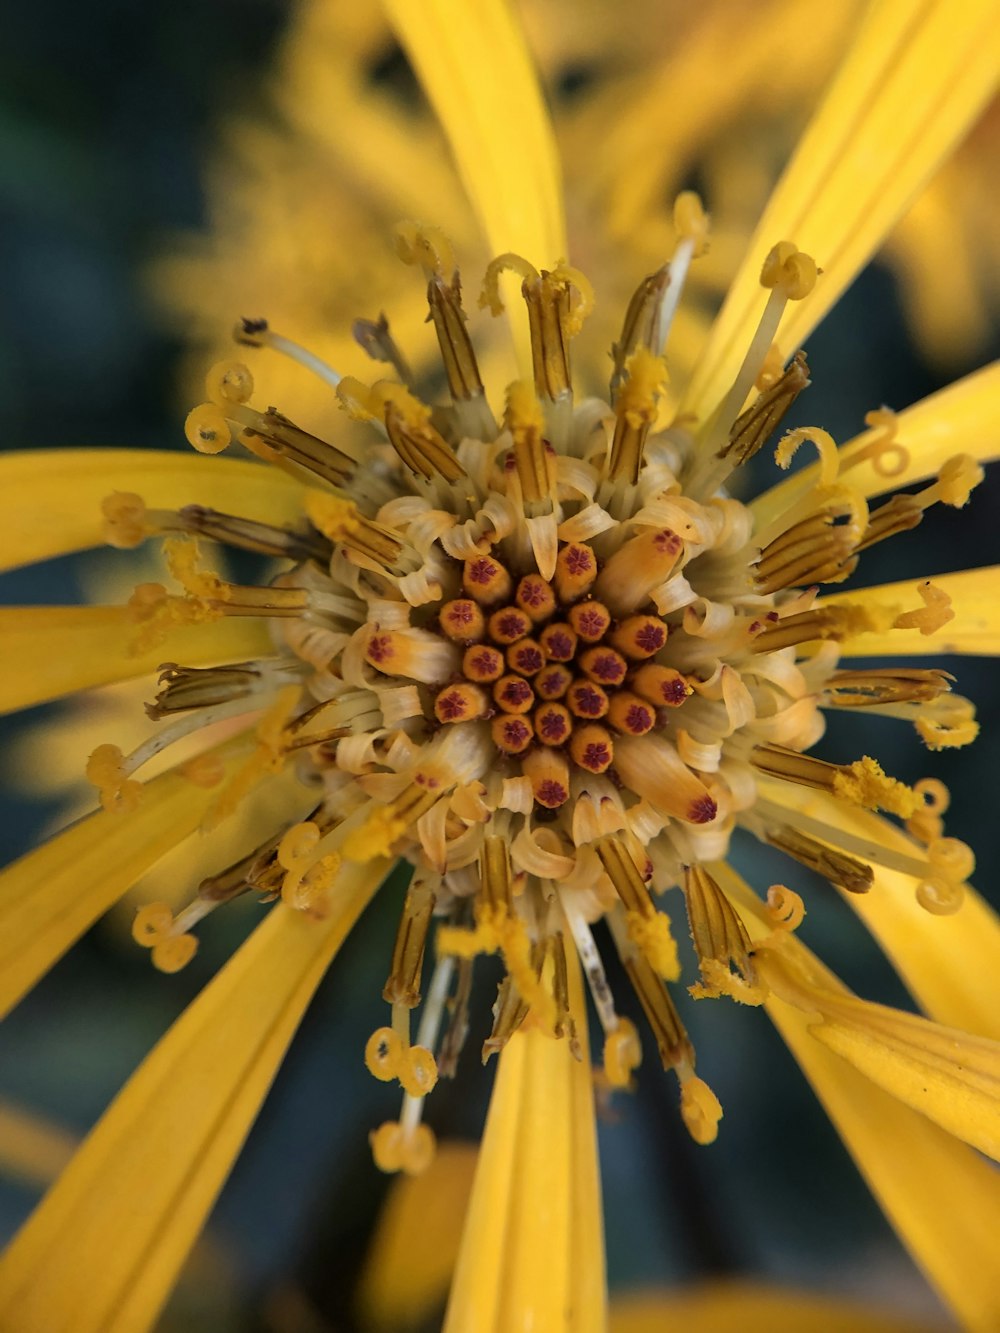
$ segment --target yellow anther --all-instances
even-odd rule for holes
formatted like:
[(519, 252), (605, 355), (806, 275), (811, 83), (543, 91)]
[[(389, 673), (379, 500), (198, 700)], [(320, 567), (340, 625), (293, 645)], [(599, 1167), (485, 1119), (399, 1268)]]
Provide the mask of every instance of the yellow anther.
[(833, 777), (833, 791), (836, 796), (868, 809), (882, 809), (906, 819), (913, 815), (919, 806), (920, 801), (913, 789), (899, 781), (886, 775), (877, 761), (865, 755), (862, 759), (840, 769)]
[(141, 544), (149, 534), (150, 530), (146, 523), (147, 511), (142, 497), (135, 493), (115, 492), (102, 500), (101, 508), (104, 519), (103, 530), (104, 541), (117, 549), (131, 549)]
[(937, 877), (932, 877), (918, 883), (915, 893), (916, 900), (921, 907), (931, 914), (942, 916), (951, 915), (958, 911), (962, 905), (965, 895), (964, 886), (961, 882)]
[(918, 584), (916, 590), (924, 604), (923, 608), (898, 615), (893, 622), (893, 628), (905, 629), (917, 628), (923, 636), (930, 636), (955, 617), (955, 613), (952, 609), (950, 595), (935, 586), (929, 580)]
[(445, 234), (438, 228), (411, 221), (404, 221), (397, 225), (394, 232), (394, 244), (397, 255), (405, 264), (422, 266), (429, 278), (435, 274), (448, 281), (457, 268), (452, 244)]
[(414, 1097), (423, 1097), (432, 1091), (438, 1080), (438, 1071), (436, 1062), (432, 1053), (424, 1047), (412, 1046), (401, 1054), (397, 1070), (397, 1077), (405, 1092)]
[(815, 261), (808, 255), (798, 250), (794, 243), (783, 241), (774, 246), (764, 261), (760, 279), (762, 287), (773, 289), (780, 287), (788, 300), (800, 300), (809, 295), (815, 285), (818, 271)]
[(595, 297), (592, 283), (581, 270), (561, 259), (547, 276), (551, 281), (572, 288), (576, 291), (578, 298), (565, 321), (565, 332), (567, 337), (574, 337), (579, 333), (585, 321), (593, 311), (595, 304)]
[(432, 1163), (436, 1149), (435, 1137), (429, 1127), (421, 1123), (409, 1130), (398, 1122), (386, 1122), (370, 1134), (369, 1139), (375, 1164), (382, 1172), (393, 1173), (401, 1170), (408, 1175), (419, 1175)]
[(253, 377), (249, 369), (244, 363), (234, 360), (225, 360), (217, 363), (207, 373), (205, 383), (206, 392), (210, 402), (224, 408), (227, 404), (241, 404), (246, 402), (252, 397), (254, 385)]
[(368, 1040), (365, 1050), (365, 1063), (370, 1073), (379, 1080), (388, 1082), (398, 1077), (402, 1069), (406, 1053), (403, 1043), (399, 1035), (393, 1028), (387, 1026), (376, 1029)]
[(715, 1141), (718, 1133), (718, 1124), (724, 1114), (719, 1100), (704, 1081), (692, 1074), (681, 1082), (681, 1114), (689, 1134), (699, 1145), (707, 1145)]
[(198, 944), (196, 937), (191, 934), (180, 934), (160, 940), (152, 946), (151, 960), (157, 970), (169, 974), (178, 972), (190, 962), (197, 950)]
[(621, 386), (616, 404), (616, 411), (636, 431), (655, 422), (658, 399), (667, 386), (668, 378), (666, 363), (662, 357), (656, 356), (646, 346), (639, 346), (625, 362), (626, 377)]
[(167, 937), (173, 924), (173, 914), (169, 905), (163, 902), (153, 902), (144, 906), (138, 910), (132, 924), (131, 932), (134, 941), (145, 948), (152, 948), (159, 942)]
[(499, 289), (499, 278), (504, 271), (513, 271), (521, 276), (523, 280), (537, 282), (540, 277), (538, 270), (526, 260), (513, 252), (506, 252), (493, 259), (486, 268), (478, 303), (481, 308), (488, 308), (494, 317), (501, 315), (505, 308)]
[(952, 507), (963, 507), (968, 501), (973, 489), (983, 481), (985, 473), (983, 469), (971, 455), (961, 454), (948, 459), (940, 469), (937, 486), (934, 488), (941, 502)]
[(526, 380), (519, 380), (511, 383), (507, 390), (505, 414), (505, 427), (512, 431), (536, 431), (540, 434), (544, 428), (544, 418), (541, 406), (532, 384)]
[(634, 1024), (629, 1019), (620, 1019), (618, 1028), (606, 1036), (603, 1050), (604, 1072), (609, 1084), (613, 1087), (628, 1087), (631, 1081), (631, 1074), (641, 1064), (642, 1054), (640, 1041)]
[(805, 442), (810, 442), (816, 447), (820, 462), (820, 484), (827, 487), (832, 486), (838, 475), (839, 461), (836, 443), (827, 431), (813, 427), (804, 427), (788, 431), (780, 440), (775, 450), (775, 461), (782, 469), (787, 470), (798, 448)]
[(231, 441), (232, 435), (230, 428), (220, 408), (211, 402), (195, 407), (188, 415), (185, 422), (185, 435), (189, 443), (199, 452), (205, 454), (216, 454), (225, 450)]
[(86, 780), (98, 788), (101, 806), (105, 810), (128, 814), (137, 807), (142, 795), (142, 782), (130, 780), (124, 765), (124, 755), (120, 748), (111, 744), (102, 744), (89, 756), (85, 771)]
[(638, 911), (628, 911), (626, 915), (629, 936), (639, 949), (655, 972), (666, 981), (675, 981), (681, 976), (676, 942), (672, 935), (668, 918), (661, 912), (655, 910), (651, 916)]
[(682, 240), (691, 240), (695, 242), (693, 254), (696, 258), (706, 252), (708, 246), (708, 237), (710, 225), (710, 217), (705, 211), (700, 197), (693, 191), (684, 191), (678, 195), (674, 203), (673, 216), (674, 228)]

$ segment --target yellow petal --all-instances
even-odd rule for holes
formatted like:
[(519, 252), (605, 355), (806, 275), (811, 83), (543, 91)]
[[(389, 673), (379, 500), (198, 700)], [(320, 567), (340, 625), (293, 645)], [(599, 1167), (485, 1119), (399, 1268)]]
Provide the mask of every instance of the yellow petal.
[(359, 1285), (358, 1306), (363, 1328), (398, 1333), (403, 1329), (421, 1327), (443, 1306), (457, 1257), (477, 1159), (477, 1149), (469, 1143), (440, 1143), (431, 1166), (419, 1176), (398, 1175), (393, 1181), (387, 1201), (381, 1213)]
[[(863, 633), (844, 641), (843, 652), (846, 657), (959, 654), (1000, 656), (1000, 565), (955, 573), (930, 576), (930, 583), (951, 598), (951, 608), (956, 615), (933, 634), (925, 635), (916, 627)], [(913, 579), (835, 595), (821, 599), (819, 605), (833, 605), (843, 602), (874, 608), (888, 608), (903, 613), (919, 609), (923, 605), (917, 587), (927, 579)]]
[(781, 947), (759, 949), (755, 957), (756, 967), (775, 995), (819, 1019), (809, 1025), (809, 1032), (891, 1095), (917, 1110), (952, 1134), (996, 1159), (1000, 1156), (1000, 1045), (909, 1013), (859, 999)]
[(731, 387), (764, 304), (758, 278), (764, 258), (773, 244), (787, 238), (815, 258), (823, 273), (810, 296), (788, 305), (775, 339), (786, 356), (796, 350), (865, 264), (938, 165), (954, 149), (986, 103), (996, 82), (998, 28), (994, 0), (968, 0), (958, 18), (951, 0), (914, 4), (880, 0), (872, 6), (853, 46), (815, 114), (766, 209), (711, 334), (708, 346), (685, 397), (683, 408), (704, 419)]
[[(946, 460), (959, 453), (970, 454), (982, 463), (1000, 456), (1000, 362), (995, 362), (901, 412), (896, 419), (895, 441), (905, 448), (908, 458), (904, 469), (890, 477), (882, 475), (867, 459), (844, 471), (843, 480), (867, 499), (935, 475)], [(811, 464), (769, 489), (750, 504), (760, 530), (820, 480), (820, 464)], [(839, 452), (841, 470), (849, 466), (851, 459), (868, 448), (880, 432), (873, 429), (864, 432), (845, 444)]]
[(821, 1295), (739, 1280), (721, 1280), (660, 1292), (631, 1294), (613, 1301), (609, 1333), (669, 1333), (673, 1330), (737, 1330), (742, 1333), (846, 1333), (930, 1333), (934, 1325), (883, 1312), (829, 1295)]
[(327, 919), (317, 924), (279, 904), (163, 1038), (109, 1108), (61, 1178), (17, 1236), (0, 1264), (0, 1328), (38, 1333), (142, 1333), (151, 1326), (240, 1149), (312, 995), (345, 936), (375, 890), (387, 866), (384, 862), (342, 871)]
[(602, 1220), (591, 1075), (579, 968), (574, 954), (569, 959), (571, 1009), (576, 1018), (583, 1058), (574, 1061), (567, 1039), (556, 1040), (535, 1029), (515, 1033), (501, 1055), (445, 1324), (445, 1333), (503, 1333), (515, 1329), (544, 1329), (548, 1333), (602, 1333), (606, 1325)]
[(115, 491), (140, 493), (149, 507), (171, 509), (194, 503), (279, 525), (301, 517), (303, 487), (276, 469), (243, 460), (166, 451), (103, 449), (48, 449), (0, 454), (0, 570), (104, 544), (101, 500)]
[[(218, 789), (198, 786), (175, 770), (156, 777), (145, 785), (138, 808), (128, 814), (100, 811), (85, 817), (0, 872), (0, 1016), (13, 1006), (101, 914), (123, 895), (149, 867), (197, 828), (208, 807), (218, 798)], [(238, 741), (215, 751), (224, 759), (228, 777), (242, 761)]]
[[(863, 894), (842, 893), (844, 897), (879, 942), (917, 1002), (936, 1021), (1000, 1041), (1000, 1005), (993, 979), (1000, 975), (1000, 921), (992, 908), (968, 885), (961, 908), (951, 916), (932, 915), (916, 902), (914, 878), (872, 863), (874, 882), (870, 892)], [(875, 850), (880, 846), (912, 856), (915, 846), (893, 824), (877, 815), (840, 802), (822, 793), (784, 783), (761, 782), (768, 801), (821, 821), (835, 832), (841, 830), (863, 840)]]
[(129, 652), (139, 628), (125, 607), (0, 607), (0, 636), (5, 648), (0, 660), (0, 713), (25, 708), (82, 690), (154, 672), (167, 659), (194, 666), (244, 660), (271, 653), (272, 647), (266, 623), (257, 618), (229, 617), (213, 622), (172, 628), (160, 645), (134, 656)]
[(548, 265), (567, 253), (560, 176), (554, 136), (531, 58), (510, 7), (499, 0), (480, 0), (474, 5), (455, 0), (428, 0), (416, 6), (405, 0), (385, 0), (387, 12), (445, 131), (469, 197), (495, 255), (514, 250), (537, 266)]
[[(814, 1039), (807, 1015), (774, 997), (766, 1002), (767, 1011), (817, 1094), (878, 1201), (912, 1255), (968, 1330), (990, 1333), (1000, 1326), (1000, 1288), (995, 1279), (995, 1236), (1000, 1233), (1000, 1178), (994, 1168), (961, 1142), (878, 1087)], [(760, 900), (726, 863), (714, 863), (710, 871), (740, 909), (754, 939), (768, 933), (771, 926)], [(811, 969), (822, 967), (799, 940), (792, 938), (785, 943), (794, 957), (804, 957)]]

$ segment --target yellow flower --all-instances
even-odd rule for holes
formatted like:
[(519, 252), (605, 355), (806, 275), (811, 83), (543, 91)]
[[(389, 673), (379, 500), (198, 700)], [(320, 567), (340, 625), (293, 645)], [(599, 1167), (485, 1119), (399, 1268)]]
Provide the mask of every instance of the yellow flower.
[[(909, 720), (932, 751), (975, 738), (974, 710), (939, 669), (868, 666), (871, 657), (998, 651), (994, 569), (819, 597), (817, 586), (845, 581), (868, 547), (920, 522), (930, 506), (963, 507), (995, 450), (1000, 378), (993, 366), (896, 416), (883, 410), (841, 448), (818, 426), (788, 431), (776, 444), (781, 467), (805, 444), (819, 459), (746, 505), (728, 495), (732, 475), (770, 440), (810, 379), (801, 344), (983, 106), (995, 79), (995, 8), (874, 5), (773, 195), (691, 373), (672, 359), (674, 317), (709, 240), (709, 220), (695, 194), (676, 197), (669, 252), (619, 315), (608, 398), (575, 398), (570, 353), (589, 339), (603, 284), (569, 262), (555, 144), (522, 34), (501, 2), (391, 1), (386, 9), (439, 120), (490, 251), (479, 304), (510, 321), (518, 367), (502, 404), (487, 393), (461, 292), (451, 216), (396, 230), (398, 256), (420, 271), (450, 401), (432, 406), (405, 361), (418, 320), (367, 323), (359, 341), (395, 374), (340, 376), (321, 354), (254, 318), (237, 326), (237, 341), (310, 372), (357, 424), (324, 437), (265, 403), (243, 361), (213, 366), (186, 433), (201, 455), (240, 445), (254, 458), (58, 452), (4, 459), (0, 555), (7, 566), (109, 543), (127, 548), (160, 536), (174, 584), (140, 583), (124, 607), (7, 610), (0, 701), (9, 709), (160, 669), (149, 716), (161, 726), (129, 753), (105, 742), (86, 761), (101, 807), (0, 878), (0, 1003), (9, 1006), (168, 849), (198, 829), (209, 836), (273, 782), (296, 785), (299, 817), (260, 828), (259, 844), (206, 876), (186, 906), (144, 905), (132, 932), (164, 972), (182, 968), (197, 948), (196, 926), (248, 889), (280, 902), (150, 1054), (16, 1239), (0, 1267), (0, 1329), (119, 1333), (150, 1327), (239, 1149), (317, 984), (396, 857), (414, 867), (383, 994), (391, 1009), (364, 1052), (371, 1073), (402, 1088), (401, 1112), (370, 1135), (378, 1166), (418, 1176), (435, 1156), (425, 1103), (439, 1077), (452, 1075), (466, 1035), (473, 958), (495, 951), (506, 968), (483, 1057), (502, 1052), (445, 1324), (448, 1329), (600, 1329), (606, 1327), (599, 1185), (585, 988), (603, 1030), (603, 1086), (627, 1089), (642, 1058), (642, 1039), (606, 980), (601, 951), (617, 952), (695, 1141), (711, 1144), (722, 1116), (670, 994), (682, 971), (673, 931), (681, 898), (698, 962), (692, 993), (764, 1007), (795, 1054), (902, 1239), (967, 1326), (987, 1330), (1000, 1318), (990, 1254), (1000, 1206), (996, 1177), (975, 1150), (997, 1155), (1000, 1063), (993, 979), (1000, 932), (971, 887), (972, 852), (943, 831), (948, 792), (933, 778), (908, 788), (867, 755), (827, 763), (807, 753), (839, 709)], [(725, 859), (739, 827), (828, 878), (863, 917), (928, 1015), (908, 1015), (852, 997), (796, 937), (803, 901), (775, 885), (762, 900)], [(369, 153), (373, 188), (434, 199), (435, 151), (409, 164), (386, 148), (386, 121), (376, 114), (349, 126), (350, 152)], [(267, 586), (232, 582), (206, 564), (205, 540), (284, 560)], [(202, 754), (144, 781), (146, 762), (199, 733)], [(503, 321), (486, 340), (501, 367)], [(903, 484), (918, 490), (868, 504)]]

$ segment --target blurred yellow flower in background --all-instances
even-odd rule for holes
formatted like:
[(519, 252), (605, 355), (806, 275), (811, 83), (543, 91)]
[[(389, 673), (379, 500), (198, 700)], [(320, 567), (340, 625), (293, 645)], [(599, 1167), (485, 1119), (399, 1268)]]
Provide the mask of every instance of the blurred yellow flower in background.
[[(799, 348), (982, 110), (995, 83), (997, 22), (991, 3), (971, 4), (959, 25), (948, 5), (776, 6), (769, 27), (743, 5), (720, 4), (698, 20), (678, 9), (638, 74), (637, 24), (610, 43), (600, 9), (525, 9), (546, 67), (605, 62), (606, 87), (556, 109), (566, 178), (522, 31), (503, 3), (393, 2), (386, 11), (437, 120), (390, 58), (383, 21), (350, 6), (304, 6), (274, 89), (290, 133), (239, 125), (215, 180), (221, 212), (210, 249), (163, 264), (160, 280), (197, 329), (214, 329), (227, 302), (245, 315), (236, 338), (267, 353), (214, 367), (187, 434), (203, 455), (241, 443), (254, 459), (97, 452), (5, 458), (1, 554), (7, 567), (98, 545), (134, 546), (160, 535), (178, 594), (147, 580), (123, 607), (7, 609), (0, 700), (10, 709), (161, 670), (151, 732), (131, 751), (102, 743), (87, 764), (103, 805), (0, 878), (4, 1008), (9, 1006), (161, 857), (198, 829), (215, 864), (191, 901), (143, 906), (133, 931), (164, 972), (191, 959), (198, 922), (249, 887), (278, 904), (143, 1063), (16, 1239), (0, 1267), (0, 1329), (123, 1333), (151, 1326), (235, 1158), (306, 1007), (339, 946), (399, 855), (414, 865), (385, 991), (391, 1022), (371, 1035), (368, 1068), (404, 1090), (400, 1115), (371, 1134), (377, 1164), (418, 1177), (435, 1157), (423, 1102), (461, 1050), (473, 957), (497, 951), (506, 968), (484, 1054), (502, 1053), (452, 1283), (446, 1329), (603, 1329), (607, 1322), (586, 983), (603, 1030), (603, 1089), (630, 1088), (642, 1044), (608, 987), (600, 951), (616, 951), (679, 1092), (683, 1122), (699, 1144), (714, 1140), (721, 1113), (669, 994), (681, 968), (662, 894), (683, 899), (700, 975), (691, 992), (766, 1007), (911, 1253), (966, 1326), (988, 1330), (1000, 1316), (990, 1254), (1000, 1210), (997, 1176), (979, 1154), (1000, 1154), (996, 919), (967, 883), (974, 860), (942, 827), (948, 792), (933, 778), (906, 788), (867, 757), (833, 765), (806, 754), (839, 709), (910, 720), (931, 750), (974, 739), (973, 710), (939, 670), (870, 667), (870, 657), (1000, 651), (993, 568), (816, 598), (818, 584), (844, 581), (868, 546), (918, 524), (933, 504), (962, 507), (997, 449), (1000, 381), (994, 365), (898, 415), (877, 411), (845, 446), (814, 426), (784, 434), (775, 456), (784, 468), (804, 443), (820, 458), (745, 506), (726, 493), (733, 473), (768, 441), (809, 379)], [(830, 879), (865, 921), (928, 1017), (856, 999), (798, 938), (802, 899), (776, 886), (760, 898), (725, 860), (737, 825)], [(746, 123), (807, 100), (838, 44), (847, 53), (754, 230), (744, 207), (770, 173), (740, 150)], [(240, 584), (201, 564), (199, 537), (285, 561), (270, 582)], [(264, 805), (254, 846), (226, 854), (214, 832), (278, 782), (295, 814)], [(454, 257), (486, 272), (480, 304), (500, 316), (522, 292), (529, 318), (477, 322), (470, 342)], [(709, 221), (685, 179), (696, 159), (722, 204), (714, 256), (702, 265)], [(147, 780), (145, 764), (195, 734), (213, 746)], [(415, 1039), (410, 1034), (433, 917), (443, 918)], [(935, 253), (934, 202), (900, 253)], [(613, 348), (610, 401), (573, 395), (569, 345), (579, 385), (593, 393)], [(399, 283), (390, 236), (399, 255), (427, 281)], [(427, 300), (445, 375), (434, 384)], [(926, 482), (921, 490), (868, 506), (891, 488)], [(353, 308), (368, 319), (359, 338), (343, 325)], [(690, 269), (695, 314), (678, 304)], [(373, 358), (399, 375), (371, 383)], [(972, 279), (962, 329), (976, 327)]]

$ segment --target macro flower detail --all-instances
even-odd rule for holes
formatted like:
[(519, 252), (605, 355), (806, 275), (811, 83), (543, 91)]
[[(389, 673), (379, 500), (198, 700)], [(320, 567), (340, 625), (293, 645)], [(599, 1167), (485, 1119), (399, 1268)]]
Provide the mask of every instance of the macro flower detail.
[[(213, 912), (249, 893), (268, 908), (259, 926), (145, 1062), (0, 1264), (0, 1326), (9, 1309), (45, 1327), (48, 1254), (75, 1249), (52, 1306), (66, 1328), (81, 1301), (87, 1330), (147, 1328), (209, 1208), (323, 972), (396, 861), (410, 867), (381, 996), (389, 1006), (359, 1055), (375, 1079), (399, 1086), (397, 1117), (371, 1127), (373, 1161), (384, 1171), (419, 1176), (434, 1163), (433, 1090), (461, 1064), (500, 1057), (446, 1329), (606, 1326), (593, 1078), (606, 1093), (634, 1088), (646, 1045), (677, 1080), (679, 1111), (689, 1135), (708, 1146), (720, 1133), (722, 1107), (674, 1001), (682, 985), (695, 997), (765, 1009), (797, 1056), (893, 1219), (937, 1283), (980, 1328), (997, 1310), (961, 1234), (939, 1249), (932, 1226), (951, 1178), (995, 1212), (995, 1180), (973, 1151), (1000, 1152), (999, 1048), (980, 984), (995, 946), (995, 922), (969, 885), (973, 852), (945, 831), (946, 787), (932, 776), (908, 786), (883, 770), (874, 754), (836, 752), (841, 713), (908, 723), (929, 752), (966, 745), (977, 737), (974, 706), (940, 667), (870, 666), (867, 659), (944, 651), (995, 651), (994, 570), (839, 592), (873, 546), (919, 525), (934, 506), (960, 510), (984, 476), (999, 387), (995, 366), (898, 415), (880, 408), (841, 446), (820, 426), (785, 427), (791, 408), (808, 404), (810, 366), (801, 344), (922, 177), (905, 145), (884, 198), (854, 198), (914, 76), (947, 38), (946, 56), (959, 69), (968, 53), (941, 5), (910, 33), (881, 5), (777, 194), (701, 359), (680, 383), (670, 358), (686, 283), (710, 245), (710, 221), (697, 194), (675, 199), (672, 255), (639, 281), (609, 349), (606, 394), (575, 381), (602, 282), (562, 258), (567, 253), (543, 107), (521, 38), (505, 6), (390, 6), (400, 38), (435, 104), (495, 254), (472, 314), (449, 237), (427, 223), (403, 223), (395, 253), (426, 291), (427, 320), (437, 345), (437, 377), (411, 373), (428, 358), (368, 310), (354, 325), (355, 342), (380, 369), (369, 377), (342, 375), (313, 350), (258, 318), (235, 326), (241, 357), (213, 365), (184, 433), (199, 457), (169, 460), (133, 483), (97, 463), (86, 480), (93, 511), (64, 546), (160, 543), (172, 586), (144, 581), (103, 619), (55, 621), (47, 655), (79, 631), (93, 650), (79, 684), (159, 671), (146, 711), (156, 729), (128, 753), (110, 736), (85, 761), (100, 809), (6, 872), (12, 960), (0, 997), (11, 1004), (176, 839), (197, 830), (212, 838), (256, 793), (291, 790), (297, 813), (258, 826), (237, 859), (220, 860), (181, 906), (147, 902), (132, 935), (159, 971), (187, 966)], [(790, 889), (745, 886), (729, 862), (734, 835), (752, 835), (843, 893), (891, 956), (928, 1017), (855, 998), (798, 938), (810, 902)], [(342, 431), (298, 425), (295, 402), (258, 403), (255, 378), (272, 357), (308, 370), (341, 410)], [(477, 1052), (469, 1047), (473, 978), (484, 954), (503, 965), (490, 1027)], [(753, 500), (740, 500), (741, 467), (770, 450), (787, 472), (801, 451), (816, 457)], [(518, 375), (490, 393), (478, 347), (509, 322)], [(961, 87), (940, 117), (940, 153), (985, 97), (985, 75)], [(11, 692), (18, 705), (59, 694), (69, 678), (57, 660), (37, 683), (20, 667)], [(151, 1204), (105, 1266), (97, 1260), (122, 1229), (122, 1197), (147, 1176)], [(213, 545), (271, 563), (257, 581), (212, 566)], [(509, 84), (524, 93), (510, 134), (495, 115)], [(148, 780), (145, 770), (173, 745), (201, 750)], [(908, 1143), (941, 1168), (911, 1178)], [(60, 553), (59, 539), (31, 534), (31, 556)], [(867, 131), (863, 112), (873, 88), (885, 99)], [(841, 247), (834, 201), (851, 201)], [(120, 850), (111, 871), (96, 869), (109, 842)], [(590, 1013), (603, 1042), (592, 1070)]]

